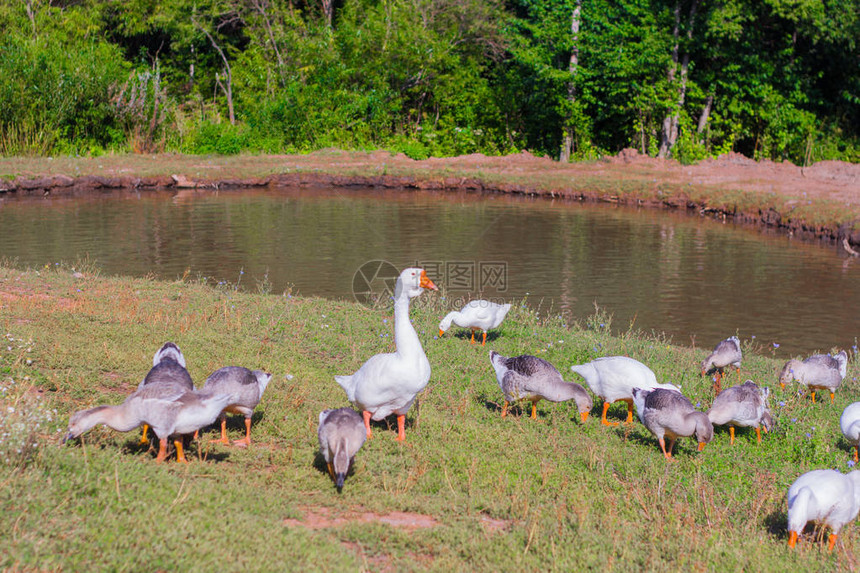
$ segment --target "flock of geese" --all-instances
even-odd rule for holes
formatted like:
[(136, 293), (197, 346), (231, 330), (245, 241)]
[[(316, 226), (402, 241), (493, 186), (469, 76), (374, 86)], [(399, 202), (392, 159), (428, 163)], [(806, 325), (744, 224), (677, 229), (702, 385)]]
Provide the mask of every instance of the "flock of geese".
[[(626, 423), (632, 423), (634, 406), (639, 419), (656, 438), (664, 457), (669, 461), (677, 438), (695, 436), (700, 452), (714, 437), (714, 425), (728, 425), (733, 445), (735, 427), (753, 427), (760, 443), (762, 428), (766, 432), (774, 425), (767, 403), (769, 391), (750, 381), (723, 390), (719, 383), (726, 368), (740, 369), (742, 357), (740, 341), (734, 336), (720, 342), (701, 365), (702, 375), (713, 374), (715, 398), (708, 412), (699, 412), (675, 385), (658, 383), (654, 372), (643, 363), (625, 356), (606, 356), (570, 368), (584, 379), (591, 392), (603, 400), (602, 425), (618, 425), (605, 417), (611, 404), (622, 400), (628, 407)], [(173, 438), (178, 461), (184, 462), (183, 437), (221, 419), (220, 443), (230, 444), (226, 431), (226, 413), (243, 414), (246, 428), (245, 437), (233, 443), (239, 446), (249, 446), (252, 414), (271, 378), (271, 373), (234, 366), (222, 368), (210, 375), (200, 390), (195, 390), (180, 349), (169, 341), (154, 355), (153, 366), (136, 391), (118, 406), (99, 406), (73, 414), (64, 441), (74, 438), (100, 423), (121, 432), (143, 426), (143, 443), (149, 427), (159, 439), (158, 463), (166, 459), (168, 440)], [(397, 277), (394, 296), (395, 352), (373, 355), (354, 374), (334, 377), (354, 407), (324, 410), (319, 415), (318, 437), (321, 453), (340, 492), (354, 457), (372, 433), (370, 421), (396, 415), (398, 441), (405, 440), (405, 415), (430, 380), (431, 366), (409, 317), (409, 302), (427, 289), (438, 290), (422, 268), (407, 268)], [(830, 527), (829, 550), (833, 548), (840, 529), (860, 513), (860, 471), (815, 470), (801, 475), (788, 491), (789, 546), (793, 547), (808, 521), (817, 521)], [(531, 419), (536, 417), (537, 403), (542, 399), (557, 402), (573, 400), (585, 423), (594, 401), (582, 385), (564, 380), (559, 371), (547, 361), (531, 355), (505, 357), (491, 350), (489, 358), (505, 400), (500, 415), (504, 418), (513, 402), (531, 401)], [(847, 353), (843, 351), (835, 355), (816, 354), (803, 361), (789, 360), (779, 374), (780, 385), (796, 380), (810, 389), (814, 403), (816, 390), (828, 390), (832, 401), (847, 372)], [(459, 311), (448, 314), (439, 325), (440, 336), (453, 325), (471, 329), (473, 345), (477, 330), (483, 333), (481, 345), (486, 345), (487, 331), (498, 327), (512, 306), (475, 299)], [(856, 463), (860, 449), (860, 401), (847, 406), (839, 421), (843, 434), (856, 449), (854, 459)]]

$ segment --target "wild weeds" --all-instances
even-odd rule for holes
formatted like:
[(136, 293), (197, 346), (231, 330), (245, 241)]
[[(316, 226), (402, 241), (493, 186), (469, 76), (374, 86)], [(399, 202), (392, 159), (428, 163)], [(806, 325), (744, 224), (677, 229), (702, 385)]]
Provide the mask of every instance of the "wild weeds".
[(27, 367), (33, 365), (33, 359), (29, 357), (33, 349), (33, 341), (16, 338), (12, 333), (6, 333), (2, 341), (3, 346), (0, 350), (0, 463), (10, 468), (23, 468), (31, 461), (52, 430), (51, 426), (57, 418), (57, 412), (44, 404), (39, 393), (35, 391), (29, 375), (23, 374), (13, 376), (12, 372), (25, 372)]

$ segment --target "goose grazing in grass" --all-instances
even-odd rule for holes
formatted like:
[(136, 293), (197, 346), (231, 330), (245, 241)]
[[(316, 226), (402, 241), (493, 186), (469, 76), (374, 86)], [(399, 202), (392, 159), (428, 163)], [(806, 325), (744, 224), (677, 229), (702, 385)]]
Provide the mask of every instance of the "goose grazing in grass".
[(831, 528), (828, 547), (831, 552), (842, 527), (856, 518), (860, 509), (860, 471), (853, 471), (847, 474), (829, 469), (810, 471), (802, 475), (790, 486), (787, 497), (788, 505), (788, 515), (789, 547), (794, 547), (801, 532), (809, 521), (816, 521)]
[(350, 408), (341, 408), (334, 410), (325, 410), (320, 413), (319, 418), (318, 436), (321, 452), (326, 462), (331, 477), (335, 480), (338, 491), (343, 488), (345, 478), (354, 457), (366, 440), (366, 432), (362, 416)]
[(654, 372), (642, 363), (626, 356), (612, 356), (599, 358), (591, 362), (571, 366), (572, 371), (581, 375), (585, 380), (592, 392), (604, 400), (601, 424), (611, 426), (619, 425), (617, 422), (609, 422), (606, 417), (607, 411), (611, 404), (618, 401), (627, 402), (628, 412), (626, 423), (631, 423), (633, 419), (633, 388), (649, 389), (660, 388), (671, 389), (680, 392), (679, 388), (671, 384), (658, 384)]
[(234, 445), (246, 447), (250, 445), (250, 431), (253, 412), (259, 403), (272, 375), (261, 370), (250, 370), (243, 367), (230, 366), (221, 368), (210, 375), (204, 383), (203, 390), (215, 394), (233, 394), (234, 402), (230, 403), (221, 414), (221, 437), (216, 441), (225, 445), (230, 445), (231, 441), (227, 438), (226, 427), (226, 416), (227, 412), (244, 415), (246, 433), (244, 438), (233, 442)]
[(811, 389), (813, 403), (815, 403), (815, 389), (824, 389), (829, 390), (832, 404), (835, 399), (835, 391), (841, 384), (847, 373), (847, 354), (844, 350), (835, 355), (816, 354), (809, 357), (802, 362), (796, 359), (789, 360), (784, 366), (779, 376), (780, 385), (783, 389), (786, 383), (795, 380)]
[[(167, 342), (156, 352), (153, 358), (153, 366), (138, 386), (138, 391), (146, 387), (149, 391), (149, 396), (156, 397), (160, 395), (170, 396), (183, 391), (194, 391), (194, 385), (191, 377), (186, 368), (186, 361), (178, 346), (172, 342)], [(144, 422), (140, 443), (145, 444), (149, 443), (147, 436), (149, 426)]]
[(117, 431), (129, 431), (145, 423), (149, 425), (159, 439), (160, 445), (156, 462), (161, 462), (167, 457), (167, 439), (173, 436), (179, 462), (187, 462), (183, 452), (182, 435), (191, 433), (214, 422), (223, 410), (234, 398), (231, 394), (214, 394), (190, 391), (178, 391), (170, 396), (161, 392), (153, 392), (153, 388), (145, 387), (128, 397), (122, 404), (115, 406), (100, 406), (75, 413), (71, 418), (64, 442), (79, 436), (96, 425), (103, 424)]
[(840, 418), (840, 428), (843, 434), (850, 444), (855, 447), (854, 460), (856, 462), (860, 461), (860, 438), (860, 402), (854, 402), (845, 408)]
[(451, 327), (452, 323), (463, 328), (470, 328), (472, 332), (471, 343), (475, 344), (475, 332), (479, 330), (483, 332), (483, 336), (481, 346), (485, 345), (487, 337), (487, 331), (498, 327), (506, 316), (512, 305), (508, 304), (502, 305), (484, 300), (472, 300), (459, 311), (455, 311), (446, 315), (439, 324), (439, 334), (440, 338)]
[(509, 404), (521, 400), (528, 400), (532, 402), (531, 418), (536, 420), (536, 404), (541, 398), (554, 402), (561, 402), (573, 399), (577, 405), (582, 421), (585, 422), (592, 407), (592, 400), (583, 387), (576, 383), (564, 381), (557, 369), (548, 362), (540, 358), (528, 355), (507, 358), (491, 350), (490, 357), (499, 385), (503, 392), (505, 399), (501, 417), (506, 417)]
[(409, 299), (419, 296), (425, 289), (439, 290), (421, 268), (407, 268), (398, 277), (395, 287), (394, 306), (395, 352), (375, 355), (368, 359), (352, 376), (335, 376), (336, 381), (346, 392), (348, 400), (362, 410), (368, 439), (372, 437), (370, 420), (381, 420), (393, 413), (397, 415), (398, 433), (397, 441), (405, 441), (405, 416), (417, 396), (426, 386), (430, 378), (431, 368), (420, 341), (409, 319)]
[[(713, 426), (707, 415), (702, 412), (696, 411), (691, 402), (678, 391), (659, 388), (652, 390), (634, 388), (632, 392), (640, 420), (657, 438), (662, 451), (667, 460), (671, 458), (675, 442), (678, 437), (691, 436), (695, 435), (698, 445), (698, 451), (702, 451), (706, 443), (710, 442), (713, 437)], [(668, 438), (670, 442), (667, 450), (664, 437)]]
[(714, 380), (714, 390), (715, 394), (719, 393), (721, 389), (721, 380), (724, 369), (730, 366), (735, 368), (739, 374), (742, 357), (742, 353), (739, 338), (736, 336), (732, 336), (718, 343), (711, 354), (702, 362), (701, 369), (702, 377), (715, 370), (716, 374)]
[(751, 380), (747, 380), (744, 384), (722, 390), (715, 399), (707, 415), (713, 425), (729, 425), (730, 437), (730, 443), (734, 444), (735, 426), (748, 427), (754, 427), (757, 435), (757, 442), (761, 443), (761, 429), (762, 425), (766, 432), (772, 427), (773, 421), (767, 406), (768, 388), (760, 388)]

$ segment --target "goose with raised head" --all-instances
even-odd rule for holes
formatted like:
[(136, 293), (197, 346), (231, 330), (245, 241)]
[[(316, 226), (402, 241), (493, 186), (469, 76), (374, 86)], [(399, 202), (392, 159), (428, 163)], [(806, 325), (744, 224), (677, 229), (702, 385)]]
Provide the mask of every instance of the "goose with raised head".
[(719, 342), (715, 347), (713, 351), (701, 364), (701, 374), (704, 376), (715, 371), (714, 384), (714, 393), (719, 394), (721, 387), (721, 380), (724, 369), (730, 366), (735, 368), (739, 374), (742, 357), (742, 352), (739, 338), (735, 335)]
[(619, 401), (626, 401), (628, 409), (626, 423), (631, 423), (633, 419), (633, 388), (650, 389), (659, 388), (672, 389), (680, 392), (679, 388), (671, 384), (659, 384), (653, 371), (645, 365), (634, 359), (624, 356), (612, 356), (599, 358), (591, 362), (571, 366), (572, 371), (582, 376), (593, 393), (604, 400), (601, 422), (603, 425), (614, 426), (619, 422), (609, 422), (606, 417), (608, 409), (612, 403)]
[[(177, 345), (172, 342), (166, 342), (155, 354), (153, 358), (153, 366), (138, 386), (138, 391), (145, 387), (149, 389), (148, 395), (153, 397), (174, 395), (178, 392), (195, 390), (192, 378), (187, 370), (185, 358)], [(149, 426), (144, 422), (140, 443), (145, 444), (149, 443), (147, 436)]]
[(713, 425), (729, 425), (730, 437), (730, 444), (734, 444), (735, 426), (755, 428), (758, 443), (761, 443), (761, 426), (767, 432), (774, 424), (768, 408), (767, 401), (769, 389), (765, 387), (761, 388), (751, 380), (747, 380), (744, 384), (724, 389), (716, 397), (707, 413), (708, 417)]
[(779, 376), (779, 383), (783, 389), (786, 383), (795, 380), (811, 389), (813, 403), (815, 403), (815, 393), (816, 389), (829, 390), (832, 404), (835, 399), (835, 391), (841, 384), (847, 373), (847, 354), (844, 350), (835, 355), (821, 354), (813, 355), (802, 361), (792, 359), (786, 362)]
[(144, 423), (148, 424), (159, 439), (159, 450), (156, 461), (161, 462), (167, 457), (167, 439), (173, 436), (179, 462), (187, 462), (183, 452), (182, 435), (191, 433), (214, 422), (233, 397), (229, 394), (215, 394), (191, 391), (178, 391), (171, 396), (148, 387), (144, 387), (127, 398), (122, 404), (114, 406), (101, 406), (77, 412), (71, 417), (64, 442), (79, 436), (96, 425), (102, 424), (118, 431), (130, 431)]
[(499, 304), (484, 300), (472, 300), (460, 310), (448, 313), (439, 324), (439, 334), (440, 338), (453, 324), (461, 327), (471, 329), (471, 343), (475, 344), (475, 332), (480, 330), (483, 334), (481, 346), (485, 345), (488, 331), (497, 328), (501, 323), (511, 308), (512, 304)]
[(351, 376), (335, 376), (338, 384), (345, 390), (348, 400), (362, 410), (367, 437), (372, 437), (370, 420), (381, 420), (393, 413), (397, 416), (398, 432), (397, 441), (405, 441), (405, 416), (417, 396), (427, 385), (431, 372), (430, 365), (417, 334), (409, 319), (409, 299), (419, 296), (425, 289), (439, 290), (421, 268), (406, 268), (397, 278), (394, 297), (394, 308), (395, 352), (375, 355), (369, 359)]
[(228, 412), (243, 415), (246, 431), (244, 438), (233, 442), (234, 445), (246, 447), (250, 445), (250, 431), (252, 418), (254, 410), (259, 403), (272, 375), (261, 370), (251, 370), (247, 368), (236, 366), (229, 366), (218, 369), (209, 376), (203, 386), (203, 391), (222, 394), (230, 394), (234, 396), (234, 402), (228, 404), (220, 416), (221, 434), (220, 438), (214, 441), (227, 445), (231, 444), (226, 432), (226, 416)]
[(327, 464), (328, 470), (338, 489), (341, 490), (353, 459), (366, 440), (366, 429), (361, 415), (351, 408), (341, 408), (332, 410), (325, 410), (320, 413), (319, 417), (318, 436), (321, 452)]
[(854, 458), (855, 463), (860, 461), (860, 437), (860, 402), (854, 402), (846, 407), (840, 417), (840, 428), (843, 434), (851, 446), (855, 447)]
[(823, 469), (810, 471), (801, 475), (789, 488), (787, 497), (788, 507), (788, 515), (789, 547), (795, 547), (798, 537), (809, 521), (815, 521), (832, 528), (828, 541), (828, 548), (831, 552), (842, 527), (855, 519), (860, 511), (860, 471), (853, 471), (847, 474), (831, 469)]
[[(690, 401), (678, 391), (659, 388), (652, 390), (634, 388), (632, 392), (638, 415), (643, 424), (655, 435), (666, 459), (671, 459), (675, 442), (678, 437), (695, 436), (698, 443), (698, 451), (702, 451), (705, 445), (713, 439), (713, 426), (707, 415), (695, 409)], [(665, 438), (669, 438), (669, 448), (666, 447)]]
[(574, 400), (583, 422), (585, 422), (592, 407), (592, 400), (583, 387), (576, 383), (564, 381), (557, 369), (547, 361), (531, 355), (525, 355), (507, 358), (491, 350), (490, 359), (495, 371), (498, 383), (505, 397), (502, 413), (502, 418), (506, 416), (509, 404), (521, 400), (532, 401), (531, 418), (536, 420), (536, 403), (543, 398), (553, 402)]

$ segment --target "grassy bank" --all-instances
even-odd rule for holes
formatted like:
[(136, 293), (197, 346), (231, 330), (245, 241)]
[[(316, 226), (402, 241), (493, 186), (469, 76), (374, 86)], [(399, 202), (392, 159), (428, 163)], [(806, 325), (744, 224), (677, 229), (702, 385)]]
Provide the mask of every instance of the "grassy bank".
[[(770, 357), (770, 350), (746, 341), (742, 376), (770, 386), (776, 428), (757, 446), (754, 431), (740, 430), (734, 447), (722, 429), (701, 454), (689, 438), (678, 442), (675, 462), (666, 464), (654, 439), (640, 423), (608, 429), (599, 425), (600, 399), (584, 425), (572, 404), (539, 403), (537, 421), (520, 415), (500, 419), (501, 395), (487, 357), (490, 347), (506, 355), (529, 353), (544, 357), (573, 379), (568, 366), (604, 355), (627, 354), (650, 365), (660, 380), (674, 382), (704, 410), (710, 401), (709, 384), (696, 373), (706, 350), (680, 347), (659, 336), (630, 332), (615, 338), (608, 333), (609, 317), (598, 314), (568, 326), (518, 305), (486, 347), (471, 346), (463, 336), (434, 337), (445, 303), (440, 295), (428, 292), (413, 306), (412, 317), (434, 371), (429, 386), (407, 419), (407, 443), (394, 442), (395, 430), (381, 423), (359, 454), (342, 494), (338, 494), (317, 455), (316, 424), (321, 409), (348, 405), (332, 376), (352, 372), (370, 355), (394, 349), (391, 312), (367, 310), (354, 303), (248, 293), (196, 283), (101, 277), (61, 266), (25, 271), (0, 266), (0, 405), (4, 412), (0, 467), (2, 510), (0, 514), (0, 568), (58, 570), (275, 570), (386, 571), (711, 570), (817, 571), (856, 569), (860, 535), (856, 524), (846, 527), (832, 555), (809, 534), (793, 552), (786, 545), (785, 494), (790, 483), (805, 470), (833, 467), (846, 472), (851, 453), (838, 429), (838, 416), (846, 405), (860, 398), (855, 361), (834, 405), (797, 394), (796, 384), (781, 391), (775, 377), (781, 362)], [(94, 428), (78, 442), (61, 445), (58, 439), (72, 411), (104, 403), (118, 403), (134, 389), (150, 367), (153, 352), (167, 339), (180, 344), (197, 385), (215, 368), (234, 363), (275, 373), (254, 419), (251, 448), (244, 450), (205, 444), (190, 447), (190, 464), (155, 464), (154, 453), (137, 445), (137, 434)], [(610, 408), (610, 416), (619, 421), (627, 410), (621, 403)], [(238, 419), (228, 425), (234, 439), (244, 430)], [(20, 434), (29, 445), (18, 455)]]

